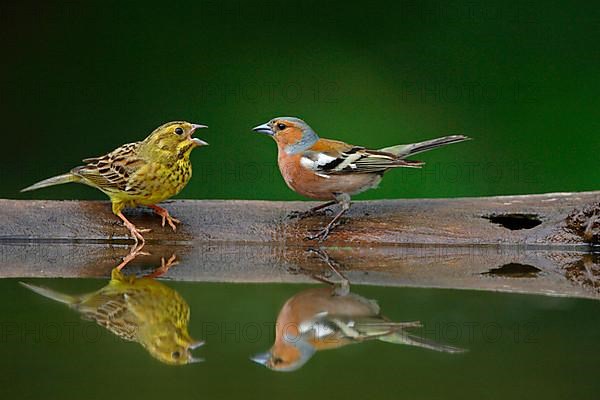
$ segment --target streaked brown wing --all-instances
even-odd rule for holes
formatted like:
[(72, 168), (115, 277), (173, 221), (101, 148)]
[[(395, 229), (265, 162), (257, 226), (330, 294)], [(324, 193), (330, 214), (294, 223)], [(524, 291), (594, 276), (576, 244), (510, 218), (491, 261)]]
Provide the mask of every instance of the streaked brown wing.
[(126, 144), (116, 149), (107, 155), (100, 157), (84, 159), (83, 161), (88, 163), (86, 165), (74, 168), (71, 172), (81, 177), (90, 184), (104, 191), (112, 192), (117, 191), (127, 191), (130, 176), (147, 163), (137, 155), (141, 142), (135, 142)]
[(124, 293), (113, 296), (107, 296), (101, 295), (95, 296), (90, 304), (82, 304), (79, 308), (83, 318), (94, 321), (123, 339), (132, 341), (136, 339), (138, 324), (134, 315), (131, 314)]
[(116, 158), (122, 155), (130, 155), (136, 153), (139, 146), (142, 143), (138, 141), (139, 142), (134, 142), (125, 144), (106, 154), (102, 156), (83, 159), (82, 161), (87, 164), (94, 164), (102, 160), (109, 158)]

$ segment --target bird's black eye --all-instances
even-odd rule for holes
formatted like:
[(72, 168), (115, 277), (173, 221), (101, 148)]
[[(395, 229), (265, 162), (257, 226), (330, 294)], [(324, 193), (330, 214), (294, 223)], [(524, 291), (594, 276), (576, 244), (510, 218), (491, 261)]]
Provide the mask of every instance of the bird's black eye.
[(284, 360), (278, 357), (277, 357), (273, 359), (274, 364), (277, 364), (275, 365), (282, 363), (283, 361)]
[(277, 127), (279, 130), (283, 130), (286, 129), (286, 125), (282, 123), (278, 123), (277, 126)]
[[(180, 356), (181, 355), (179, 351), (176, 351), (172, 353), (172, 357), (175, 359), (178, 359)], [(179, 127), (178, 129), (180, 129)]]
[(178, 135), (182, 135), (184, 132), (184, 130), (180, 127), (179, 127), (175, 129), (175, 133)]

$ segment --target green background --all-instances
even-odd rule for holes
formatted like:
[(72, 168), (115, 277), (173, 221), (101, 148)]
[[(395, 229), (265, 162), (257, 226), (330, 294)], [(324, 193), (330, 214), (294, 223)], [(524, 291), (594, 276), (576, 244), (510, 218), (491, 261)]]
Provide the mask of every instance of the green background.
[[(67, 185), (22, 195), (18, 190), (36, 181), (69, 170), (83, 158), (103, 154), (123, 143), (140, 140), (165, 121), (183, 119), (211, 126), (200, 134), (211, 146), (193, 151), (194, 177), (179, 198), (301, 199), (286, 187), (277, 170), (275, 144), (267, 137), (252, 133), (250, 128), (281, 114), (304, 118), (320, 135), (374, 148), (463, 132), (476, 140), (418, 156), (429, 164), (422, 170), (390, 171), (380, 188), (361, 195), (357, 199), (471, 196), (599, 189), (600, 110), (600, 8), (591, 1), (369, 1), (198, 1), (185, 4), (162, 1), (9, 1), (0, 4), (0, 80), (2, 143), (0, 198), (103, 199), (102, 193), (81, 185)], [(478, 330), (475, 339), (440, 340), (468, 348), (468, 354), (455, 356), (381, 343), (368, 343), (319, 354), (295, 374), (277, 374), (252, 364), (247, 357), (268, 348), (273, 338), (266, 333), (256, 342), (234, 342), (204, 335), (202, 322), (260, 323), (274, 321), (282, 304), (304, 286), (169, 283), (188, 301), (192, 310), (190, 333), (209, 342), (199, 353), (208, 359), (204, 364), (172, 369), (153, 360), (139, 345), (122, 342), (105, 332), (96, 340), (36, 340), (39, 331), (50, 324), (76, 323), (78, 332), (95, 324), (82, 321), (74, 311), (30, 293), (12, 280), (0, 280), (0, 334), (12, 323), (18, 327), (17, 336), (0, 336), (0, 392), (7, 398), (220, 398), (247, 397), (268, 399), (357, 398), (597, 398), (598, 303), (593, 301), (464, 291), (355, 287), (356, 292), (379, 301), (386, 316), (401, 321), (420, 319), (426, 324), (498, 324), (505, 334), (495, 342), (486, 341)], [(104, 283), (86, 280), (35, 281), (74, 294), (96, 289)], [(514, 338), (518, 327), (535, 327), (533, 343)]]
[(592, 2), (451, 1), (367, 2), (279, 1), (200, 1), (185, 5), (176, 2), (72, 1), (4, 1), (0, 7), (0, 44), (3, 53), (0, 74), (2, 137), (0, 196), (11, 198), (103, 198), (103, 194), (80, 185), (69, 185), (21, 195), (17, 190), (41, 179), (67, 171), (83, 158), (103, 154), (121, 144), (142, 139), (157, 126), (169, 120), (183, 119), (211, 126), (200, 136), (212, 145), (193, 152), (194, 178), (179, 198), (300, 199), (284, 185), (275, 164), (276, 148), (269, 138), (251, 133), (250, 128), (277, 115), (299, 116), (309, 122), (320, 135), (374, 148), (463, 132), (476, 140), (418, 156), (429, 163), (423, 171), (407, 170), (389, 172), (380, 189), (363, 194), (359, 198), (440, 197), (593, 190), (599, 189), (600, 105), (599, 7)]

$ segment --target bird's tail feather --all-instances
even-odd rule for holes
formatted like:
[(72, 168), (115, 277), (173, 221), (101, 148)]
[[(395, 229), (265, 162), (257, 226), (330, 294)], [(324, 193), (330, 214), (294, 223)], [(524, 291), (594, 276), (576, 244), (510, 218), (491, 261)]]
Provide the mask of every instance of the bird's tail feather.
[(30, 284), (24, 282), (20, 282), (21, 285), (29, 289), (38, 294), (50, 299), (69, 305), (73, 305), (79, 302), (79, 297), (61, 293), (48, 288), (43, 287)]
[(381, 149), (380, 151), (394, 154), (399, 158), (404, 158), (419, 153), (427, 151), (450, 144), (470, 140), (469, 137), (462, 135), (451, 135), (453, 136), (448, 136), (425, 141), (411, 144), (393, 146)]
[(67, 173), (60, 175), (56, 176), (43, 180), (25, 188), (20, 191), (23, 192), (31, 191), (50, 186), (73, 182), (77, 182), (81, 179), (75, 175), (71, 173)]
[(403, 330), (400, 330), (384, 336), (377, 338), (382, 341), (397, 344), (402, 344), (414, 346), (436, 351), (450, 353), (462, 353), (468, 350), (438, 343), (432, 340), (426, 338), (411, 334)]

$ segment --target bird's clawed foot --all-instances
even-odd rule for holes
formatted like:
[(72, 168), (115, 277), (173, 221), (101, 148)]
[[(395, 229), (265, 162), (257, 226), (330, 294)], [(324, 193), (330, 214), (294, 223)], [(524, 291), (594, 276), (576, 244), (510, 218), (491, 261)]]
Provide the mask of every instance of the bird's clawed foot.
[(174, 253), (166, 262), (164, 257), (161, 258), (161, 266), (153, 271), (151, 274), (146, 275), (146, 277), (154, 278), (159, 277), (167, 273), (170, 268), (180, 263), (176, 260), (176, 256)]
[(141, 244), (142, 246), (145, 244), (145, 240), (143, 236), (142, 237), (142, 233), (147, 233), (152, 231), (151, 229), (147, 228), (138, 228), (134, 226), (130, 227), (132, 228), (127, 227), (130, 229), (130, 232), (135, 241), (135, 245)]
[(331, 285), (335, 287), (334, 294), (337, 296), (345, 296), (350, 293), (350, 282), (340, 271), (341, 268), (339, 263), (330, 257), (328, 253), (324, 250), (320, 249), (309, 248), (308, 251), (314, 254), (322, 261), (328, 265), (331, 270), (340, 280), (339, 282), (334, 282), (325, 277), (317, 275), (313, 275), (313, 278), (320, 281)]
[(302, 219), (318, 215), (327, 215), (328, 212), (333, 212), (328, 207), (336, 204), (336, 201), (331, 201), (312, 208), (306, 211), (300, 212), (302, 211), (293, 211), (288, 214), (287, 219)]
[(167, 222), (174, 232), (175, 230), (176, 232), (176, 224), (178, 224), (182, 222), (173, 217), (169, 214), (168, 210), (159, 206), (155, 205), (151, 205), (150, 208), (153, 209), (156, 214), (162, 217), (162, 226), (163, 228)]
[(294, 211), (290, 212), (287, 216), (287, 219), (291, 220), (296, 219), (300, 220), (311, 217), (316, 216), (326, 216), (331, 213), (334, 212), (330, 209), (326, 208), (325, 209), (317, 210), (313, 210), (313, 209), (306, 211)]
[(123, 221), (125, 227), (129, 230), (131, 235), (135, 242), (135, 249), (140, 243), (143, 248), (144, 243), (145, 245), (145, 240), (141, 233), (151, 232), (151, 229), (138, 228), (132, 223), (120, 212), (116, 215)]
[[(341, 197), (340, 203), (342, 208), (334, 217), (327, 226), (315, 234), (306, 236), (306, 240), (318, 240), (319, 244), (326, 240), (330, 233), (336, 226), (340, 224), (340, 220), (343, 215), (347, 212), (350, 207), (350, 203), (349, 196)], [(332, 202), (319, 206), (318, 209), (323, 208), (329, 206)]]
[(342, 223), (343, 222), (338, 219), (340, 218), (336, 218), (327, 225), (327, 226), (316, 233), (308, 235), (304, 238), (307, 240), (317, 240), (318, 244), (323, 242), (327, 239), (332, 230)]
[(333, 227), (334, 226), (330, 227), (328, 224), (328, 226), (314, 234), (308, 235), (304, 238), (307, 240), (317, 240), (319, 244), (320, 243), (324, 242), (328, 237)]
[(136, 244), (131, 250), (128, 255), (124, 257), (122, 261), (116, 268), (118, 271), (122, 270), (127, 264), (133, 260), (138, 256), (143, 255), (150, 255), (150, 253), (142, 251), (143, 247), (144, 247), (144, 243), (143, 242), (140, 244)]

